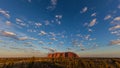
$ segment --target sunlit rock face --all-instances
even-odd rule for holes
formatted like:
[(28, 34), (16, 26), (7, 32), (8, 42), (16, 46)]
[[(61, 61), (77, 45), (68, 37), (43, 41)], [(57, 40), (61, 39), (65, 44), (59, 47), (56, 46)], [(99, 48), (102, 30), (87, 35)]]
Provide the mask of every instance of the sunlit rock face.
[(76, 54), (72, 52), (58, 52), (56, 53), (52, 53), (48, 54), (48, 57), (51, 58), (60, 58), (58, 57), (67, 58), (76, 58), (80, 57)]

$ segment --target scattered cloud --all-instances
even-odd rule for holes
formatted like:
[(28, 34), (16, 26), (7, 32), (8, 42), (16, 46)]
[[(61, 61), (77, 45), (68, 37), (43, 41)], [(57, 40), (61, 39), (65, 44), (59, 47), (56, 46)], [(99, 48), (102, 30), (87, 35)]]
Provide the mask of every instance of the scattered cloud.
[(112, 30), (120, 29), (120, 25), (116, 25), (110, 28), (109, 27), (110, 32)]
[(84, 13), (88, 10), (88, 7), (84, 7), (82, 10), (82, 11), (79, 12)]
[(57, 1), (59, 0), (51, 0), (51, 4), (53, 5), (57, 5)]
[(120, 17), (116, 17), (111, 21), (112, 22), (110, 23), (115, 25), (108, 29), (111, 31), (112, 30), (120, 29)]
[(23, 22), (21, 19), (17, 18), (16, 17), (16, 22)]
[(60, 20), (62, 19), (62, 15), (57, 15), (55, 16), (56, 20), (55, 19), (56, 23), (58, 23), (60, 26), (61, 22)]
[(88, 31), (89, 32), (93, 32), (93, 30), (89, 28)]
[(120, 21), (120, 17), (116, 17), (115, 19), (114, 17), (114, 21)]
[(26, 22), (25, 24), (24, 21), (18, 18), (16, 18), (16, 23), (21, 26), (27, 26)]
[(42, 36), (48, 34), (44, 31), (40, 31), (41, 32), (38, 34)]
[(43, 41), (39, 41), (38, 43), (43, 45), (45, 43)]
[(112, 31), (111, 34), (115, 34), (120, 33), (120, 30), (116, 31)]
[(120, 37), (120, 30), (114, 30), (116, 31), (111, 31), (111, 34), (113, 34), (117, 36), (119, 39)]
[(58, 44), (60, 45), (64, 45), (64, 42), (62, 41)]
[(54, 10), (56, 7), (58, 0), (50, 0), (51, 5), (47, 7), (47, 9), (52, 10)]
[(32, 44), (27, 44), (23, 46), (28, 47), (36, 48), (36, 46)]
[(96, 38), (89, 38), (89, 42), (90, 41), (96, 40)]
[(64, 34), (63, 36), (62, 34), (61, 38), (65, 38)]
[(33, 29), (27, 29), (27, 32), (37, 32), (37, 30)]
[(17, 39), (23, 41), (25, 40), (28, 40), (29, 39), (26, 35), (25, 37), (21, 37)]
[(94, 18), (90, 23), (90, 24), (87, 26), (92, 27), (97, 23), (96, 20), (98, 19)]
[(94, 13), (90, 15), (92, 16), (90, 17), (95, 17), (96, 15), (96, 13)]
[(110, 15), (106, 15), (108, 16), (105, 16), (104, 20), (107, 20), (113, 17)]
[(16, 33), (8, 31), (2, 30), (0, 32), (1, 37), (2, 36), (12, 38), (20, 41), (29, 40), (33, 40), (33, 39), (28, 37), (24, 35), (23, 37), (22, 34), (17, 35)]
[(85, 48), (81, 48), (81, 51), (85, 51), (86, 49)]
[(37, 38), (31, 37), (28, 39), (33, 40), (39, 40)]
[(85, 38), (85, 40), (89, 40), (90, 36), (91, 35), (87, 35), (83, 38)]
[(39, 27), (43, 25), (40, 23), (35, 23), (35, 26)]
[(49, 45), (52, 45), (54, 43), (52, 42), (48, 42)]
[(33, 43), (31, 42), (25, 42), (24, 44), (28, 45)]
[(10, 18), (10, 16), (9, 12), (4, 10), (0, 8), (0, 14), (4, 15), (6, 18)]
[(83, 38), (84, 37), (80, 34), (78, 34), (75, 36)]
[(58, 19), (62, 19), (62, 15), (56, 15), (55, 17)]
[(47, 19), (45, 22), (46, 27), (48, 25), (50, 25), (50, 23)]
[(73, 46), (78, 46), (79, 44), (78, 40), (73, 40), (72, 43)]
[(84, 23), (83, 26), (85, 27), (89, 25), (88, 23)]
[(49, 32), (51, 36), (55, 37), (57, 35), (55, 33), (51, 32)]
[(10, 21), (6, 21), (6, 23), (5, 21), (6, 25), (10, 26), (11, 25), (12, 25)]
[(110, 44), (111, 45), (120, 45), (120, 40), (113, 40), (115, 41), (111, 41)]
[(22, 48), (10, 46), (9, 48), (11, 49), (22, 50), (24, 49)]
[(8, 31), (6, 31), (2, 30), (1, 32), (0, 30), (0, 35), (7, 37), (14, 38), (14, 39), (18, 39), (16, 34), (12, 32)]
[(73, 49), (69, 47), (65, 49), (69, 50), (67, 51), (71, 51)]
[(48, 47), (42, 47), (42, 48), (50, 51), (51, 52), (55, 52), (56, 50), (56, 49)]
[(58, 40), (55, 38), (50, 38), (51, 40), (56, 41)]
[(31, 3), (31, 0), (28, 0), (29, 3)]

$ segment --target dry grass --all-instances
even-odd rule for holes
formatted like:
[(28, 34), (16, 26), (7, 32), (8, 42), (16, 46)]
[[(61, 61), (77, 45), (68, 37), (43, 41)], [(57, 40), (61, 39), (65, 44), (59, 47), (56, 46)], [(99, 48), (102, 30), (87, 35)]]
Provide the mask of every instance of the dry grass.
[(120, 68), (120, 59), (118, 58), (37, 58), (34, 57), (30, 58), (3, 58), (5, 59), (1, 58), (0, 61), (0, 68)]

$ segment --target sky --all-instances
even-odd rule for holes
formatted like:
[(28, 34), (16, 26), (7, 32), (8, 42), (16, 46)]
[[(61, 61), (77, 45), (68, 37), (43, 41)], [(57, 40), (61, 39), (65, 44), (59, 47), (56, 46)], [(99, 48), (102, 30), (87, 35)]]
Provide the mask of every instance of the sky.
[(80, 56), (83, 57), (120, 57), (120, 0), (69, 0), (0, 0), (0, 57), (29, 57), (34, 56), (39, 57), (43, 57), (47, 56), (48, 53), (63, 52), (74, 52)]

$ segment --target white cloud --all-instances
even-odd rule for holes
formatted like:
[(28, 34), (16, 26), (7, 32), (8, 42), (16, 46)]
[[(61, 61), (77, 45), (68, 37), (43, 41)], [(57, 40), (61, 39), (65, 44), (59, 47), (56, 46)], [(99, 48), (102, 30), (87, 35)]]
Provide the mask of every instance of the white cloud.
[(11, 22), (9, 21), (4, 22), (6, 23), (6, 25), (10, 26), (11, 24)]
[(57, 22), (60, 26), (61, 22), (61, 21), (57, 21)]
[(30, 29), (27, 29), (27, 32), (37, 32), (37, 30), (36, 30), (32, 29), (34, 30)]
[(29, 3), (31, 3), (31, 0), (28, 0)]
[(81, 51), (85, 51), (86, 49), (85, 48), (81, 48)]
[(90, 41), (96, 40), (96, 38), (89, 38), (89, 42)]
[(61, 20), (62, 19), (62, 15), (57, 15), (55, 16), (56, 20), (55, 19), (56, 23), (60, 25), (61, 23), (60, 19)]
[(69, 47), (65, 49), (69, 50), (67, 51), (71, 51), (73, 49)]
[(40, 23), (35, 23), (35, 26), (39, 27), (43, 25)]
[(28, 45), (33, 43), (31, 42), (25, 42), (24, 44)]
[(93, 30), (89, 28), (88, 31), (89, 32), (93, 32)]
[[(13, 32), (2, 30), (0, 32), (1, 37), (2, 36), (11, 38), (22, 41), (27, 40), (33, 40), (25, 35), (23, 37), (21, 33), (17, 33), (17, 34)], [(18, 34), (20, 35), (17, 35)]]
[(63, 45), (64, 43), (62, 40), (59, 44), (59, 45)]
[(78, 46), (79, 45), (78, 40), (73, 40), (72, 43), (73, 46)]
[(0, 9), (0, 14), (4, 15), (5, 17), (10, 18), (10, 16), (8, 12), (9, 11), (6, 11), (2, 9)]
[(43, 45), (45, 43), (43, 41), (39, 41), (38, 43)]
[(111, 34), (113, 34), (119, 37), (117, 38), (120, 38), (120, 30), (114, 30), (116, 31), (111, 31)]
[(62, 34), (61, 38), (65, 38), (64, 34), (63, 36)]
[(115, 19), (114, 17), (114, 21), (120, 21), (120, 17), (116, 17)]
[(50, 25), (50, 23), (47, 19), (45, 22), (46, 27), (48, 25)]
[(16, 18), (16, 23), (21, 26), (26, 26), (28, 25), (23, 22), (25, 21), (20, 20), (22, 19)]
[(79, 37), (83, 38), (84, 37), (80, 34), (76, 34), (77, 37)]
[(23, 43), (24, 45), (22, 46), (25, 46), (30, 47), (32, 44), (32, 42), (27, 42)]
[(12, 32), (8, 31), (6, 31), (2, 30), (1, 32), (0, 30), (0, 35), (3, 36), (15, 39), (18, 39), (16, 34)]
[(24, 40), (28, 40), (28, 37), (26, 35), (25, 37), (21, 37), (17, 39), (23, 41)]
[(48, 34), (44, 31), (40, 31), (41, 32), (38, 34), (42, 36)]
[(55, 38), (50, 38), (51, 40), (56, 41), (58, 40)]
[(89, 25), (88, 23), (84, 23), (83, 26), (85, 26), (85, 27)]
[(39, 40), (33, 37), (28, 38), (31, 40)]
[(111, 18), (113, 16), (109, 15), (106, 15), (108, 16), (105, 16), (104, 20), (107, 20)]
[(120, 9), (120, 5), (118, 5), (118, 9)]
[(51, 52), (55, 52), (56, 50), (56, 49), (48, 47), (43, 47), (41, 48), (46, 49), (50, 51)]
[(51, 4), (53, 5), (57, 5), (57, 0), (51, 0)]
[(54, 38), (56, 35), (56, 34), (52, 32), (50, 32), (50, 36), (51, 34)]
[(84, 7), (81, 12), (81, 13), (85, 13), (88, 9), (87, 7)]
[(110, 28), (109, 29), (109, 30), (113, 30), (120, 29), (120, 25), (116, 25)]
[(58, 19), (62, 19), (62, 15), (56, 15), (55, 17)]
[(94, 13), (90, 15), (92, 16), (90, 17), (95, 17), (96, 15), (96, 13)]
[(6, 31), (1, 31), (1, 34), (5, 36), (16, 36), (16, 34), (12, 32)]
[(54, 43), (52, 42), (48, 42), (49, 45), (52, 45)]
[(84, 38), (85, 40), (89, 40), (90, 36), (91, 35), (86, 35)]
[(23, 50), (23, 48), (15, 47), (11, 46), (8, 48), (12, 49)]
[(115, 41), (111, 41), (110, 44), (111, 45), (120, 45), (120, 40), (113, 40)]
[(21, 19), (17, 18), (16, 17), (16, 22), (23, 22)]
[(120, 33), (120, 30), (116, 31), (112, 31), (111, 34), (116, 34)]
[(57, 2), (59, 0), (50, 0), (51, 5), (47, 7), (47, 9), (54, 10), (56, 8)]
[(95, 21), (98, 19), (94, 18), (90, 23), (88, 26), (90, 27), (94, 26), (97, 22)]

